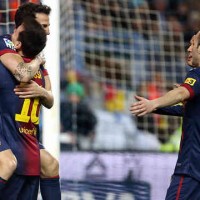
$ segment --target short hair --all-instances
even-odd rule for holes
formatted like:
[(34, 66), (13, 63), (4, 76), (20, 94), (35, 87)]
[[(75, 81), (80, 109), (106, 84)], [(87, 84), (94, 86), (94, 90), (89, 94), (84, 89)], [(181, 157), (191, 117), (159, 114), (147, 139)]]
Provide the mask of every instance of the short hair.
[(198, 42), (197, 44), (197, 48), (199, 48), (200, 44), (200, 32), (199, 30), (196, 34)]
[(15, 25), (16, 27), (20, 26), (23, 22), (23, 21), (26, 17), (30, 16), (35, 18), (37, 13), (43, 13), (47, 15), (50, 15), (51, 9), (49, 6), (42, 4), (37, 4), (29, 2), (25, 3), (18, 7), (18, 8), (15, 14)]
[(23, 31), (19, 33), (18, 39), (22, 44), (22, 51), (25, 57), (33, 58), (43, 50), (46, 45), (47, 38), (46, 35), (45, 31), (41, 25), (33, 18), (32, 17), (28, 17), (24, 19), (23, 24), (24, 29)]

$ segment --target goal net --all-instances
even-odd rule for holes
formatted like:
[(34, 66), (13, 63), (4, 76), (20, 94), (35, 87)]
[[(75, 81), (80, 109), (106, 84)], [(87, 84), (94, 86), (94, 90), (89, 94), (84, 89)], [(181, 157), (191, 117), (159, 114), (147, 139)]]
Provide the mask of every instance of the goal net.
[[(154, 136), (162, 143), (167, 142), (170, 137), (179, 127), (181, 122), (179, 118), (155, 115), (150, 115), (139, 118), (131, 117), (129, 110), (130, 104), (134, 101), (133, 96), (137, 94), (152, 99), (161, 95), (173, 87), (175, 83), (181, 83), (185, 75), (185, 54), (183, 34), (175, 30), (171, 23), (167, 21), (163, 23), (159, 12), (150, 10), (146, 1), (120, 0), (61, 0), (60, 13), (61, 75), (61, 97), (65, 96), (66, 80), (69, 84), (70, 79), (66, 79), (66, 73), (74, 70), (78, 73), (79, 80), (85, 87), (87, 100), (94, 110), (98, 118), (97, 126), (93, 150), (152, 150), (152, 140), (150, 136)], [(128, 152), (108, 152), (104, 153), (86, 152), (63, 152), (63, 157), (61, 165), (65, 163), (65, 169), (61, 175), (67, 180), (66, 187), (70, 188), (72, 197), (81, 197), (87, 199), (156, 199), (164, 199), (176, 159), (176, 155), (147, 154), (130, 152), (130, 164), (125, 158)], [(130, 180), (128, 185), (124, 182), (126, 178)], [(65, 97), (60, 100), (65, 101)], [(118, 174), (121, 178), (117, 179)]]
[(13, 1), (5, 0), (0, 0), (0, 32), (1, 36), (3, 34), (12, 33), (12, 32), (14, 28), (14, 16), (17, 8), (23, 3), (28, 2), (38, 3), (41, 1), (37, 0), (11, 0)]
[[(135, 138), (133, 134), (126, 135), (127, 132), (142, 130), (150, 133), (162, 142), (166, 142), (169, 138), (180, 126), (180, 119), (165, 116), (151, 115), (140, 118), (130, 118), (129, 105), (134, 101), (133, 96), (137, 94), (149, 98), (155, 98), (172, 88), (174, 83), (181, 83), (185, 74), (185, 54), (183, 34), (174, 30), (171, 24), (167, 21), (163, 24), (159, 12), (150, 10), (145, 1), (123, 0), (60, 0), (60, 32), (61, 84), (61, 101), (64, 101), (65, 85), (70, 80), (65, 78), (68, 71), (75, 70), (79, 76), (79, 80), (85, 87), (88, 101), (98, 116), (97, 139), (95, 149), (100, 150), (123, 150), (142, 149), (147, 146), (145, 137), (139, 144), (128, 143)], [(80, 199), (102, 199), (164, 199), (163, 191), (166, 191), (167, 182), (160, 180), (167, 180), (173, 169), (170, 163), (175, 163), (176, 156), (156, 154), (155, 155), (131, 153), (106, 153), (102, 155), (94, 152), (79, 154), (79, 152), (70, 152), (61, 156), (61, 177), (68, 181), (62, 186), (66, 196), (62, 198)], [(11, 33), (14, 27), (13, 19), (16, 8), (24, 1), (16, 0), (11, 1), (5, 0), (0, 0), (0, 33)], [(95, 178), (95, 184), (91, 181)], [(124, 141), (123, 145), (119, 142)]]
[[(147, 1), (115, 0), (110, 0), (106, 1), (102, 0), (77, 0), (69, 1), (61, 0), (61, 39), (61, 60), (62, 66), (61, 80), (67, 81), (65, 75), (66, 71), (73, 69), (82, 77), (81, 81), (85, 84), (88, 98), (91, 106), (96, 110), (101, 110), (101, 112), (97, 111), (97, 115), (99, 115), (99, 128), (97, 128), (97, 144), (97, 149), (117, 149), (117, 145), (113, 145), (117, 136), (115, 127), (109, 128), (110, 124), (102, 126), (103, 122), (101, 118), (106, 117), (108, 113), (113, 115), (117, 113), (130, 115), (129, 108), (130, 104), (134, 101), (134, 95), (137, 94), (152, 99), (157, 97), (174, 87), (174, 83), (181, 83), (185, 74), (185, 54), (183, 34), (175, 30), (169, 21), (162, 22), (160, 13), (149, 9)], [(177, 130), (180, 125), (180, 118), (155, 115), (149, 115), (144, 117), (134, 118), (132, 120), (137, 129), (143, 131), (150, 133), (158, 138), (161, 143), (167, 142), (170, 136)], [(129, 148), (127, 142), (125, 147)], [(101, 136), (98, 135), (101, 131)], [(105, 139), (102, 139), (102, 134)], [(143, 142), (145, 146), (145, 140)]]
[[(102, 118), (110, 114), (112, 115), (117, 113), (129, 115), (129, 106), (134, 100), (133, 95), (137, 94), (151, 99), (157, 97), (173, 87), (173, 84), (182, 82), (185, 72), (185, 52), (184, 47), (183, 34), (173, 29), (170, 22), (162, 22), (159, 12), (150, 10), (146, 1), (116, 0), (108, 1), (101, 0), (83, 1), (79, 0), (69, 1), (61, 0), (60, 14), (61, 64), (61, 81), (66, 82), (65, 72), (72, 69), (76, 70), (80, 75), (86, 89), (87, 96), (91, 106), (95, 109), (100, 117), (99, 126), (97, 129), (97, 136), (96, 149), (118, 149), (117, 141), (122, 140), (120, 135), (114, 146), (115, 141), (112, 129), (103, 124)], [(132, 119), (133, 125), (139, 130), (146, 131), (157, 137), (162, 142), (166, 142), (169, 138), (178, 128), (180, 124), (180, 119), (173, 117), (154, 115), (148, 115), (148, 116)], [(12, 1), (0, 0), (0, 33), (11, 33), (14, 27), (14, 17), (15, 11), (20, 4), (27, 1), (16, 0)], [(123, 148), (135, 145), (128, 145), (126, 137)], [(112, 140), (112, 145), (107, 141)], [(40, 2), (35, 0), (29, 2)], [(65, 90), (61, 90), (62, 94)], [(106, 112), (98, 112), (102, 110)], [(104, 135), (101, 130), (104, 130)]]

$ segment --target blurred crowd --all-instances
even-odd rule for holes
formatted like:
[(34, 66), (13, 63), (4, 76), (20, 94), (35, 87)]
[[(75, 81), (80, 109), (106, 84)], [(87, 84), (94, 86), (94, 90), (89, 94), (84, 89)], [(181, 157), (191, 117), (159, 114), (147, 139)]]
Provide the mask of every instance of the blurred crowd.
[(95, 130), (97, 122), (97, 118), (89, 105), (85, 100), (85, 90), (84, 85), (79, 81), (77, 73), (73, 70), (69, 70), (66, 75), (67, 77), (67, 83), (64, 89), (64, 95), (63, 99), (60, 104), (61, 128), (61, 132), (68, 135), (70, 142), (64, 145), (64, 149), (71, 149), (75, 148), (79, 150), (88, 150), (92, 149), (93, 141), (94, 143)]
[(149, 8), (153, 10), (156, 10), (160, 12), (160, 16), (163, 21), (163, 24), (168, 23), (169, 23), (174, 31), (178, 32), (182, 32), (184, 35), (184, 40), (187, 46), (189, 42), (191, 37), (194, 33), (195, 33), (199, 31), (200, 19), (200, 15), (199, 11), (200, 7), (200, 4), (198, 0), (150, 0), (149, 3)]
[[(124, 0), (86, 0), (82, 1), (74, 1), (75, 24), (76, 30), (75, 32), (78, 46), (77, 50), (79, 58), (76, 64), (73, 68), (84, 73), (88, 70), (96, 77), (100, 77), (103, 81), (93, 87), (94, 81), (91, 77), (91, 85), (90, 89), (86, 90), (86, 96), (94, 101), (89, 103), (93, 109), (98, 109), (97, 100), (99, 103), (97, 96), (102, 96), (101, 101), (101, 105), (106, 113), (100, 112), (96, 112), (97, 118), (97, 124), (95, 129), (97, 133), (93, 142), (95, 147), (106, 149), (125, 149), (137, 148), (136, 143), (129, 145), (136, 134), (137, 130), (155, 134), (161, 143), (167, 143), (175, 133), (180, 133), (179, 129), (180, 119), (161, 117), (155, 115), (137, 119), (124, 123), (123, 112), (126, 108), (127, 95), (123, 89), (135, 91), (139, 94), (154, 98), (160, 95), (170, 88), (172, 84), (181, 82), (185, 71), (185, 66), (183, 50), (185, 51), (191, 37), (197, 31), (200, 24), (199, 9), (200, 6), (198, 0)], [(133, 59), (132, 66), (127, 65), (125, 60), (128, 60), (129, 53), (124, 56), (119, 54), (120, 48), (129, 49), (130, 55)], [(80, 63), (80, 52), (83, 51), (83, 61)], [(108, 140), (117, 142), (115, 146), (108, 142)], [(102, 123), (106, 124), (105, 118), (109, 121), (108, 125), (103, 126)], [(121, 136), (119, 130), (124, 133), (124, 137)], [(115, 132), (115, 136), (111, 136), (110, 132)], [(104, 136), (99, 139), (99, 132)], [(123, 122), (129, 129), (124, 128)], [(109, 129), (112, 123), (114, 128)], [(177, 46), (173, 47), (175, 41)], [(83, 37), (84, 30), (86, 34)], [(121, 61), (118, 60), (120, 55)], [(112, 113), (112, 117), (108, 116)], [(98, 140), (98, 144), (94, 143)], [(158, 145), (155, 149), (159, 149)], [(113, 52), (112, 48), (116, 49)]]
[[(29, 0), (0, 0), (0, 26), (1, 26), (0, 30), (0, 34), (11, 33), (14, 27), (14, 18), (16, 9), (22, 4), (26, 2), (29, 2)], [(31, 0), (31, 2), (35, 3), (39, 3), (41, 1), (37, 0)]]
[[(119, 27), (126, 29), (129, 25), (126, 20), (127, 16), (134, 18), (135, 15), (138, 15), (138, 13), (134, 13), (134, 9), (138, 8), (142, 11), (146, 10), (157, 11), (159, 12), (159, 19), (160, 27), (164, 30), (169, 28), (169, 26), (176, 32), (180, 32), (184, 33), (184, 39), (187, 44), (194, 32), (196, 32), (199, 30), (200, 20), (199, 12), (200, 4), (198, 0), (128, 0), (124, 1), (118, 0), (86, 0), (83, 7), (90, 12), (94, 13), (94, 16), (87, 19), (89, 23), (88, 24), (88, 29), (95, 29), (106, 30)], [(144, 13), (140, 15), (140, 19), (146, 19)], [(104, 16), (102, 19), (98, 18), (98, 14)], [(155, 16), (150, 16), (150, 18), (155, 20)], [(142, 24), (142, 20), (140, 25), (145, 28)], [(133, 19), (133, 28), (135, 23)], [(120, 17), (121, 20), (116, 20)], [(107, 10), (109, 5), (109, 11)]]
[[(20, 5), (26, 2), (29, 2), (29, 0), (0, 0), (0, 21), (1, 23), (12, 22), (14, 21), (15, 12), (16, 10), (19, 6)], [(41, 2), (38, 0), (30, 0), (30, 2), (37, 3)], [(9, 13), (9, 15), (7, 16), (7, 13)], [(8, 19), (7, 17), (8, 17), (10, 18)]]

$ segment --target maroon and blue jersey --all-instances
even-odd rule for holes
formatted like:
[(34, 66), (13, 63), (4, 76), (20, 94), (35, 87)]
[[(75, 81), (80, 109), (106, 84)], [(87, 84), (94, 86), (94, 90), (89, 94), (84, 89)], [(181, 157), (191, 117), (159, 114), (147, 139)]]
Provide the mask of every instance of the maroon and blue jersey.
[(185, 102), (183, 106), (178, 105), (170, 108), (166, 108), (166, 110), (161, 110), (169, 114), (177, 114), (177, 116), (183, 116), (182, 130), (182, 134), (179, 153), (178, 158), (175, 169), (174, 174), (182, 174), (189, 175), (194, 178), (200, 181), (200, 68), (194, 68), (188, 72), (184, 82), (181, 86), (186, 88), (190, 94), (190, 99)]
[[(3, 150), (4, 145), (10, 148), (16, 157), (18, 162), (17, 166), (16, 173), (22, 175), (40, 175), (40, 161), (39, 144), (36, 136), (38, 132), (39, 118), (39, 113), (41, 104), (39, 98), (30, 98), (26, 99), (20, 98), (14, 93), (14, 88), (19, 84), (27, 84), (25, 83), (19, 83), (14, 77), (6, 68), (0, 61), (0, 78), (1, 76), (0, 85), (0, 143), (1, 141), (0, 149), (1, 151), (1, 145)], [(6, 53), (16, 53), (13, 44), (10, 39), (10, 35), (0, 36), (0, 56)], [(44, 75), (41, 69), (40, 69), (33, 79), (40, 86), (44, 87)], [(31, 60), (25, 59), (26, 63)]]

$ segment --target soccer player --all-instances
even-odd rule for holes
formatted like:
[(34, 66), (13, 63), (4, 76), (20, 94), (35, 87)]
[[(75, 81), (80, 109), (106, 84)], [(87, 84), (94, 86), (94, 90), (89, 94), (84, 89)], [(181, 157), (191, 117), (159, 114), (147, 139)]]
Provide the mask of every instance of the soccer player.
[[(40, 169), (40, 157), (39, 144), (36, 137), (38, 128), (39, 119), (38, 114), (41, 103), (38, 98), (26, 99), (20, 99), (14, 92), (14, 88), (20, 81), (23, 85), (32, 78), (42, 87), (44, 83), (42, 67), (39, 68), (42, 60), (38, 58), (29, 64), (25, 64), (21, 57), (21, 56), (26, 57), (25, 62), (31, 62), (29, 58), (33, 59), (38, 53), (42, 51), (46, 44), (46, 33), (40, 24), (33, 18), (27, 17), (24, 21), (22, 25), (15, 29), (13, 35), (4, 35), (0, 37), (0, 74), (1, 78), (0, 85), (0, 139), (1, 143), (0, 148), (0, 171), (1, 175), (0, 188), (0, 199), (19, 199), (23, 200), (28, 199), (36, 200), (38, 192)], [(10, 179), (7, 184), (3, 184), (7, 181), (3, 180), (6, 176), (10, 177), (10, 175), (5, 173), (6, 170), (3, 165), (5, 161), (9, 161), (6, 166), (9, 170), (11, 166), (15, 169), (15, 173)], [(37, 65), (34, 70), (35, 61)], [(4, 177), (2, 175), (3, 172)]]
[(142, 116), (148, 113), (155, 112), (161, 108), (168, 106), (172, 106), (178, 103), (183, 103), (183, 107), (178, 106), (164, 111), (171, 114), (176, 113), (180, 116), (183, 112), (182, 134), (179, 153), (178, 158), (172, 178), (171, 182), (166, 195), (166, 200), (193, 199), (200, 199), (200, 160), (199, 162), (200, 154), (200, 110), (200, 43), (200, 32), (199, 32), (191, 38), (189, 49), (187, 49), (188, 53), (187, 64), (193, 68), (188, 72), (184, 81), (180, 86), (168, 92), (164, 95), (158, 98), (153, 100), (149, 100), (139, 96), (134, 96), (138, 101), (132, 104), (130, 108), (131, 113), (137, 116)]
[[(43, 200), (57, 200), (61, 199), (61, 194), (59, 176), (59, 165), (57, 160), (44, 148), (42, 144), (40, 144), (41, 168), (40, 190)], [(15, 16), (15, 21), (16, 27), (20, 26), (25, 18), (28, 16), (32, 16), (41, 24), (45, 31), (48, 36), (50, 34), (49, 27), (50, 26), (49, 17), (51, 10), (51, 8), (45, 5), (41, 4), (35, 4), (30, 2), (21, 5), (17, 10)], [(26, 98), (39, 97), (42, 103), (45, 107), (50, 108), (53, 106), (53, 97), (51, 89), (51, 84), (50, 79), (48, 73), (46, 73), (44, 79), (45, 77), (45, 89), (39, 86), (33, 81), (30, 82), (30, 84), (20, 85), (15, 88), (15, 93), (21, 98)]]

